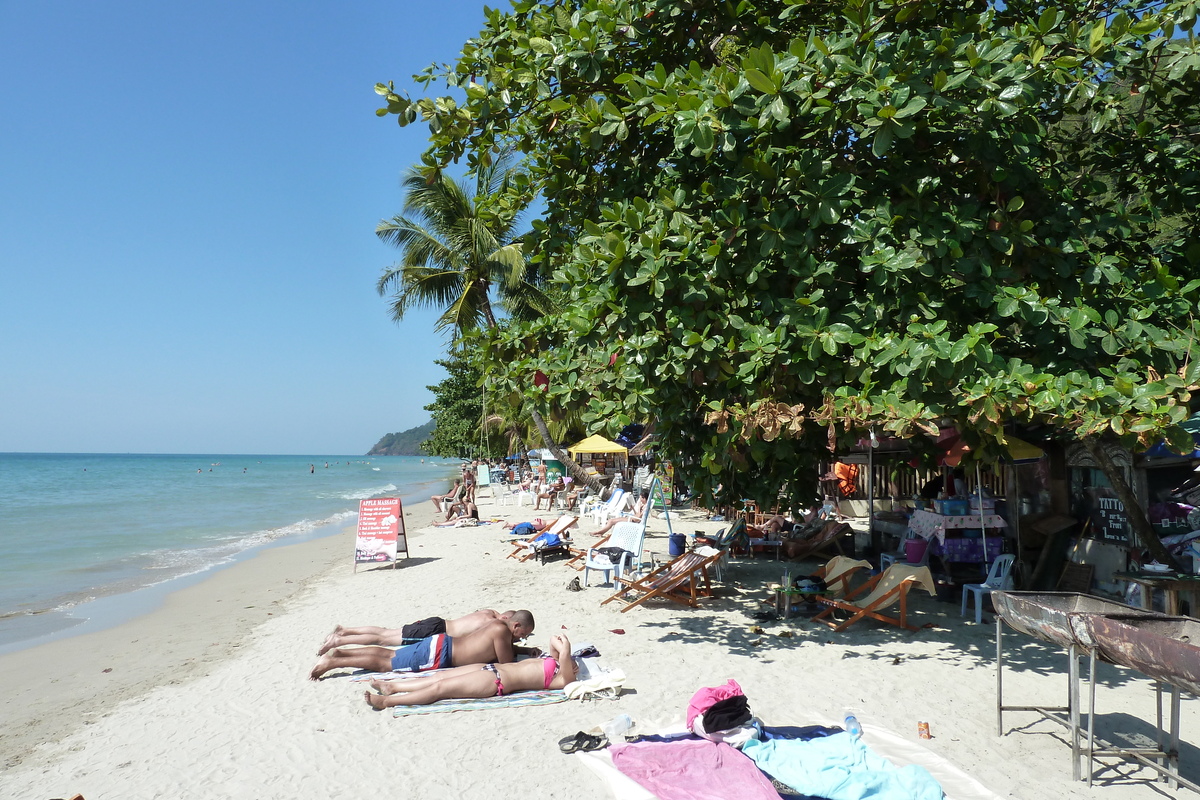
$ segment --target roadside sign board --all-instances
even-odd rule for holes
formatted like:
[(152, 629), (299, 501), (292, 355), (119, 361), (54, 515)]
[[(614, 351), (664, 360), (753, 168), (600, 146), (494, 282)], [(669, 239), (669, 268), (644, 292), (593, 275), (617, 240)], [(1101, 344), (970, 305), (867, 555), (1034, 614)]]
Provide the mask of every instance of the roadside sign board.
[(396, 564), (398, 553), (403, 551), (407, 557), (402, 505), (399, 498), (373, 498), (360, 501), (355, 554), (355, 569), (360, 564)]

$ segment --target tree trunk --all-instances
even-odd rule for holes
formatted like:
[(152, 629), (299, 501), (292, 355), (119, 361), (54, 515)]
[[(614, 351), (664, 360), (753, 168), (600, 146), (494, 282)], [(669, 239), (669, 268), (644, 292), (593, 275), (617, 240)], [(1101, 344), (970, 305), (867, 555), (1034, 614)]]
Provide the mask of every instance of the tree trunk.
[(1162, 543), (1137, 500), (1122, 471), (1110, 458), (1098, 436), (1090, 435), (1081, 437), (1082, 443), (1095, 462), (1106, 475), (1117, 497), (1125, 507), (1125, 513), (1140, 545), (1150, 553), (1152, 558), (1160, 563), (1179, 569), (1178, 565)]
[(607, 499), (610, 487), (606, 485), (598, 475), (592, 475), (588, 473), (563, 450), (554, 441), (543, 418), (536, 409), (530, 409), (531, 417), (541, 436), (546, 448), (552, 452), (557, 460), (561, 461), (575, 481), (590, 488), (602, 499)]

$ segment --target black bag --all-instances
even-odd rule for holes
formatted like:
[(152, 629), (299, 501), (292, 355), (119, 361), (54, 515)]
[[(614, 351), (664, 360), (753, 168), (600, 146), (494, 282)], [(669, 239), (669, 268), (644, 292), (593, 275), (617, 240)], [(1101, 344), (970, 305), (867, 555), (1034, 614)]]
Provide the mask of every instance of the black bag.
[(623, 548), (615, 547), (596, 548), (596, 552), (608, 558), (611, 564), (619, 564), (626, 555), (632, 556), (633, 554)]

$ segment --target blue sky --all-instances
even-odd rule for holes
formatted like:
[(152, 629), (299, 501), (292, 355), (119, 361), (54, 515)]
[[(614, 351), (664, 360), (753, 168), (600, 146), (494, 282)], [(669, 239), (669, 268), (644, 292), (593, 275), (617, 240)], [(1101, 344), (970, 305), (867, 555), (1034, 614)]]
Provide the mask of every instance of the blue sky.
[(0, 451), (355, 454), (366, 451), (381, 435), (423, 423), (444, 340), (433, 332), (433, 312), (417, 311), (397, 327), (373, 287), (379, 274), (397, 255), (374, 237), (375, 223), (400, 211), (399, 177), (425, 148), (423, 124), (404, 129), (375, 115), (377, 80), (411, 87), (411, 75), (433, 62), (451, 61), (483, 24), (483, 2), (153, 2), (40, 2), (0, 4), (0, 429)]

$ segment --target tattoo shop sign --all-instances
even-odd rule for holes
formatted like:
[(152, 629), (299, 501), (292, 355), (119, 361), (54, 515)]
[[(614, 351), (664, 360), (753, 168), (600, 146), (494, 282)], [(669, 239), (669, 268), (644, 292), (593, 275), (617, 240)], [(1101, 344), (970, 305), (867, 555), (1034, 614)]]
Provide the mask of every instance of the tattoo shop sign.
[(398, 553), (403, 552), (407, 555), (402, 507), (400, 498), (375, 498), (360, 500), (355, 555), (355, 570), (359, 564), (396, 564)]

